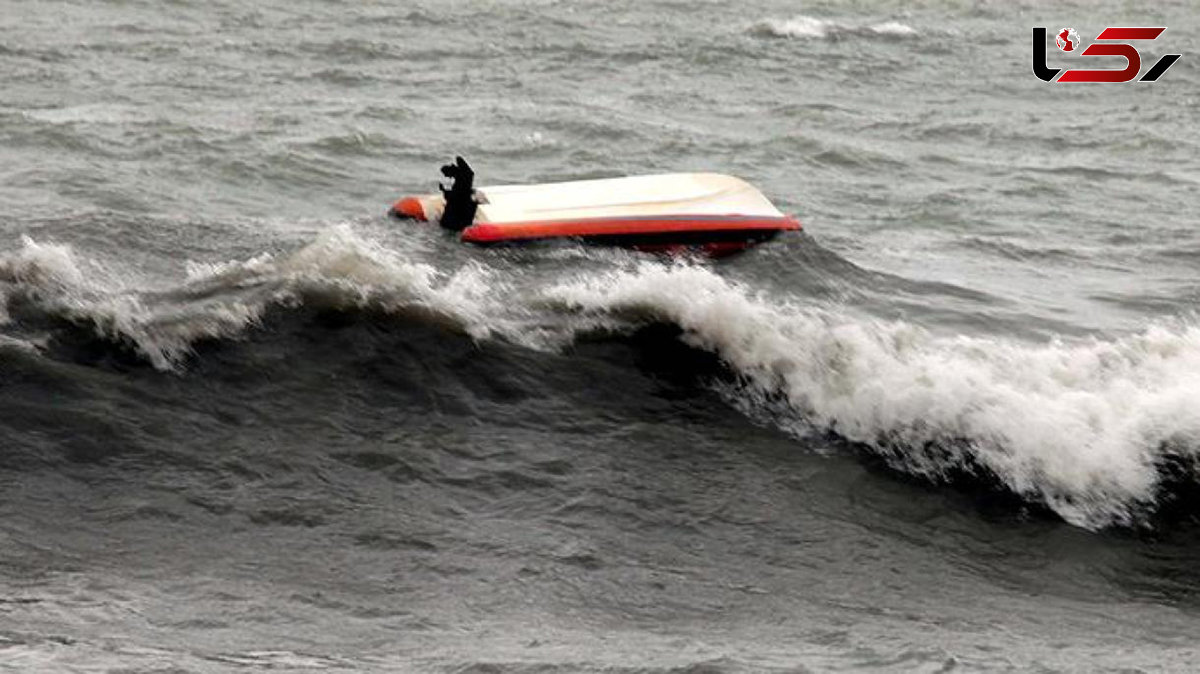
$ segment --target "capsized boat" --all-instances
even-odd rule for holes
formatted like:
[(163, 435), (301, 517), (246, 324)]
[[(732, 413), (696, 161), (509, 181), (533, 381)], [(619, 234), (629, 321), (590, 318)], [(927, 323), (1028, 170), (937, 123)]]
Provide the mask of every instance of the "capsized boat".
[(549, 239), (574, 238), (588, 243), (628, 247), (649, 252), (680, 252), (694, 250), (712, 255), (730, 254), (775, 237), (780, 232), (802, 228), (798, 220), (779, 211), (763, 194), (740, 178), (714, 173), (680, 173), (527, 185), (501, 185), (473, 188), (474, 173), (460, 156), (455, 163), (442, 168), (442, 174), (454, 181), (450, 187), (441, 186), (441, 194), (404, 197), (396, 202), (390, 212), (395, 217), (435, 222), (448, 229), (461, 232), (461, 240), (478, 244), (517, 244)]

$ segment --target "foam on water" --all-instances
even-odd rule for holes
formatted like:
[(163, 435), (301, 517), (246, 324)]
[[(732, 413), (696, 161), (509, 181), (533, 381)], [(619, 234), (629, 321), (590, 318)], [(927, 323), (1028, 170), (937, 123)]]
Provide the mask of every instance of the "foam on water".
[(906, 36), (912, 36), (917, 34), (917, 30), (910, 26), (896, 21), (888, 21), (882, 23), (870, 26), (869, 30), (877, 34), (883, 35)]
[(289, 254), (261, 254), (246, 260), (213, 264), (189, 263), (185, 283), (165, 293), (114, 287), (85, 275), (70, 246), (40, 244), (26, 237), (22, 248), (0, 258), (0, 280), (7, 280), (5, 307), (17, 293), (31, 298), (44, 310), (90, 326), (102, 337), (129, 342), (157, 368), (171, 370), (190, 354), (196, 341), (234, 337), (255, 324), (269, 307), (310, 303), (341, 308), (372, 308), (392, 312), (423, 310), (435, 315), (450, 327), (481, 339), (503, 324), (496, 306), (503, 287), (482, 265), (470, 264), (446, 275), (425, 263), (411, 262), (343, 225), (329, 228), (304, 247)]
[(83, 274), (76, 262), (70, 246), (58, 244), (40, 244), (27, 235), (21, 237), (21, 248), (10, 254), (0, 257), (0, 281), (52, 290), (65, 290), (82, 287), (83, 283)]
[(69, 246), (57, 244), (41, 244), (26, 236), (21, 236), (21, 248), (0, 257), (0, 325), (9, 323), (11, 319), (8, 307), (14, 293), (24, 291), (38, 296), (67, 294), (78, 292), (84, 285), (84, 277)]
[(1193, 403), (1200, 393), (1200, 328), (1193, 325), (1159, 326), (1121, 339), (1029, 344), (998, 338), (937, 335), (912, 324), (869, 319), (835, 308), (818, 308), (758, 295), (703, 268), (647, 266), (633, 273), (619, 273), (565, 284), (548, 291), (566, 307), (584, 315), (667, 320), (682, 326), (690, 343), (716, 352), (750, 382), (751, 395), (783, 394), (794, 411), (809, 423), (871, 447), (900, 468), (935, 479), (957, 471), (987, 471), (1017, 494), (1043, 502), (1070, 522), (1087, 527), (1134, 523), (1154, 507), (1160, 481), (1158, 463), (1172, 455), (1193, 458), (1200, 447), (1200, 409)]
[(767, 18), (753, 24), (749, 29), (752, 34), (766, 37), (822, 39), (850, 36), (869, 37), (873, 36), (908, 37), (917, 35), (918, 31), (909, 25), (894, 20), (873, 24), (859, 24), (842, 22), (805, 15), (798, 15), (787, 19)]

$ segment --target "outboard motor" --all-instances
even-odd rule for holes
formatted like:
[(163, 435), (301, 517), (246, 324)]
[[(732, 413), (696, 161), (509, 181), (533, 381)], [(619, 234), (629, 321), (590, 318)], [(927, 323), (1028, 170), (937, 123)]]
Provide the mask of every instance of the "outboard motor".
[(454, 231), (460, 231), (472, 225), (476, 214), (478, 204), (473, 186), (474, 172), (462, 157), (457, 156), (454, 163), (441, 167), (441, 173), (452, 181), (449, 186), (439, 183), (441, 196), (434, 194), (404, 197), (395, 202), (388, 212), (390, 216), (400, 219), (410, 219), (420, 221), (438, 221), (444, 228)]
[(457, 156), (454, 163), (441, 167), (441, 173), (453, 181), (449, 187), (438, 184), (445, 199), (445, 205), (440, 221), (441, 227), (454, 231), (460, 231), (473, 224), (477, 208), (473, 186), (474, 172), (461, 156)]

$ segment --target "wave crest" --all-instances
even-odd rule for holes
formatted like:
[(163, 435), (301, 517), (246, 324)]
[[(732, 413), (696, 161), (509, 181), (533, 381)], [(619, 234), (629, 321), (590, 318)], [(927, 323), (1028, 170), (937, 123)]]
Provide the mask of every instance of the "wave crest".
[[(24, 240), (22, 248), (0, 257), (0, 286), (10, 313), (14, 297), (27, 296), (37, 310), (132, 346), (160, 370), (178, 368), (200, 340), (236, 338), (277, 305), (379, 310), (390, 314), (411, 314), (478, 339), (496, 337), (534, 348), (555, 349), (599, 330), (622, 332), (650, 323), (671, 323), (682, 329), (685, 343), (717, 354), (744, 383), (736, 389), (742, 406), (773, 407), (782, 399), (787, 416), (778, 420), (783, 430), (831, 432), (871, 450), (899, 469), (939, 481), (971, 472), (992, 479), (1020, 496), (1046, 505), (1068, 521), (1088, 528), (1144, 522), (1178, 480), (1196, 481), (1190, 473), (1200, 457), (1200, 327), (1187, 323), (1154, 326), (1123, 338), (1035, 344), (1009, 338), (938, 334), (907, 322), (872, 319), (844, 307), (763, 294), (700, 265), (634, 262), (617, 270), (549, 281), (498, 271), (475, 262), (443, 271), (361, 236), (345, 225), (330, 228), (298, 250), (215, 264), (189, 264), (186, 281), (164, 291), (134, 291), (97, 281), (69, 247)], [(37, 344), (27, 325), (15, 325), (16, 337)]]
[(338, 308), (372, 308), (390, 312), (418, 309), (475, 338), (486, 338), (499, 323), (490, 307), (498, 302), (496, 290), (502, 286), (482, 266), (470, 264), (448, 275), (425, 263), (407, 261), (397, 253), (355, 234), (349, 226), (341, 225), (327, 229), (306, 246), (287, 254), (264, 253), (247, 260), (208, 264), (188, 262), (186, 282), (166, 291), (115, 290), (85, 275), (69, 246), (39, 244), (27, 238), (23, 249), (0, 258), (0, 281), (10, 282), (3, 306), (8, 307), (16, 294), (33, 298), (39, 310), (66, 320), (91, 326), (100, 337), (127, 342), (159, 369), (172, 370), (188, 357), (199, 340), (232, 338), (259, 322), (265, 310), (272, 306), (308, 304)]
[(748, 382), (748, 395), (783, 395), (793, 411), (808, 423), (869, 447), (903, 470), (937, 479), (955, 472), (985, 470), (1014, 492), (1045, 504), (1069, 522), (1090, 528), (1136, 522), (1153, 507), (1159, 491), (1159, 465), (1177, 456), (1196, 457), (1200, 439), (1200, 328), (1188, 325), (1151, 327), (1143, 333), (1116, 340), (1034, 345), (993, 338), (937, 335), (907, 323), (865, 319), (842, 310), (813, 308), (769, 300), (703, 269), (646, 267), (635, 274), (620, 274), (566, 284), (551, 291), (563, 307), (587, 316), (647, 316), (678, 323), (690, 344), (715, 351)]

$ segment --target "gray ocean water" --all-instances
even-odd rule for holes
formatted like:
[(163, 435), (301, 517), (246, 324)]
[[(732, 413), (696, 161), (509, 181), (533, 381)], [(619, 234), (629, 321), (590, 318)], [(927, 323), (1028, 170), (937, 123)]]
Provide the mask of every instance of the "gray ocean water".
[[(442, 671), (447, 672), (1195, 671), (1200, 653), (1200, 227), (1200, 17), (1193, 2), (748, 2), (708, 1), (172, 2), (0, 0), (0, 670), (26, 672)], [(753, 183), (806, 228), (727, 260), (672, 259), (568, 243), (504, 249), (467, 247), (437, 228), (384, 217), (396, 197), (433, 190), (439, 164), (464, 154), (485, 185), (682, 171), (730, 172)], [(1031, 74), (1031, 27), (1074, 28), (1088, 41), (1106, 26), (1168, 26), (1142, 57), (1182, 56), (1156, 84), (1046, 85)], [(1084, 62), (1049, 45), (1052, 67)]]

